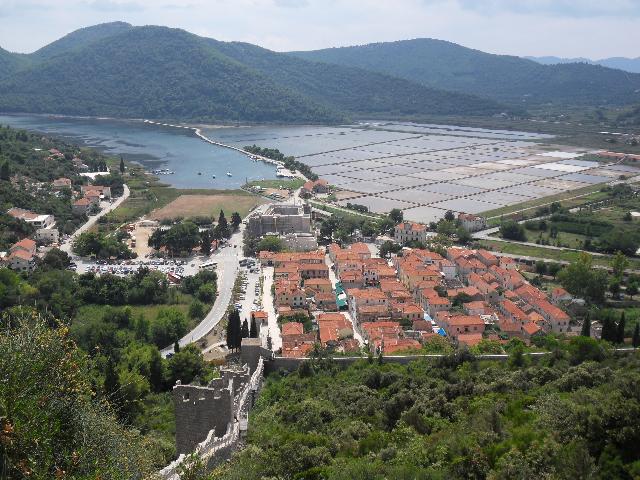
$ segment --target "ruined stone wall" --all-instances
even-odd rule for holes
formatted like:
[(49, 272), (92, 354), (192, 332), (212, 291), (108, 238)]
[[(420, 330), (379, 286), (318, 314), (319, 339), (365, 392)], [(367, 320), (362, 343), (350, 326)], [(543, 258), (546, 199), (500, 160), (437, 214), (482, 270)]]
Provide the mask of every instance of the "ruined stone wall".
[(173, 394), (176, 422), (176, 445), (178, 454), (192, 452), (197, 444), (203, 441), (211, 430), (215, 431), (216, 436), (222, 436), (226, 433), (228, 426), (233, 420), (233, 381), (225, 388), (213, 388), (188, 385), (176, 385), (173, 390)]
[(173, 388), (173, 394), (176, 422), (176, 444), (178, 453), (187, 453), (193, 451), (197, 445), (205, 440), (212, 430), (215, 437), (222, 437), (227, 433), (229, 425), (237, 420), (237, 403), (241, 390), (251, 381), (251, 369), (246, 365), (242, 367), (233, 367), (222, 369), (220, 378), (213, 379), (206, 387), (191, 385), (183, 385), (179, 383)]
[[(260, 357), (255, 369), (250, 375), (248, 365), (242, 370), (226, 370), (222, 372), (222, 377), (211, 382), (209, 387), (178, 385), (174, 388), (174, 401), (176, 405), (176, 439), (179, 455), (178, 459), (159, 472), (159, 478), (166, 480), (179, 480), (178, 472), (188, 453), (194, 452), (211, 468), (230, 458), (234, 450), (238, 448), (243, 430), (247, 428), (248, 415), (262, 386), (264, 371), (264, 362)], [(207, 424), (211, 425), (224, 420), (228, 420), (225, 430), (222, 434), (218, 434), (215, 425), (208, 430), (203, 437), (200, 437)], [(220, 392), (227, 392), (228, 403), (221, 402), (222, 396), (216, 394)], [(220, 406), (224, 406), (225, 412), (215, 410)], [(189, 450), (182, 450), (179, 441), (184, 449), (193, 444)], [(238, 393), (234, 397), (230, 394), (235, 391)], [(220, 389), (222, 384), (226, 384), (226, 388)], [(196, 438), (202, 439), (192, 444)]]

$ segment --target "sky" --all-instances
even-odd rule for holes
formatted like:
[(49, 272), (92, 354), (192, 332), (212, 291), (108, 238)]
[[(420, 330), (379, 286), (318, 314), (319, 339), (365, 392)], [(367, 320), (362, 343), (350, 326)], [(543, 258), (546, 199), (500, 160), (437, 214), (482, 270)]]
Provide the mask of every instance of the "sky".
[(182, 28), (196, 34), (226, 41), (245, 41), (278, 51), (305, 50), (425, 37), (442, 39), (491, 53), (531, 56), (587, 57), (593, 59), (615, 56), (640, 57), (640, 0), (0, 0), (0, 47), (13, 52), (29, 53), (78, 28), (106, 22), (120, 20), (136, 25), (154, 24)]

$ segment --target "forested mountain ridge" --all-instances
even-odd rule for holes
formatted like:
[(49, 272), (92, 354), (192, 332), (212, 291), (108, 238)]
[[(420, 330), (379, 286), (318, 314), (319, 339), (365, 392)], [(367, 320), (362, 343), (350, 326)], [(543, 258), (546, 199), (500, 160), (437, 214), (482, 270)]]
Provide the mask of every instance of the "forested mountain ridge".
[(222, 42), (206, 39), (219, 51), (243, 64), (255, 69), (278, 83), (298, 91), (302, 91), (313, 100), (327, 104), (334, 108), (365, 114), (386, 113), (423, 113), (442, 114), (453, 113), (473, 115), (477, 110), (496, 113), (496, 106), (493, 102), (468, 95), (461, 94), (420, 86), (413, 82), (384, 74), (378, 74), (358, 68), (347, 66), (330, 65), (307, 61), (278, 53), (248, 43), (236, 42)]
[(640, 57), (635, 58), (621, 57), (612, 57), (595, 60), (583, 57), (573, 58), (566, 58), (551, 56), (545, 56), (541, 57), (523, 57), (545, 65), (551, 65), (563, 63), (585, 63), (601, 65), (610, 68), (618, 69), (632, 73), (640, 73)]
[(0, 48), (0, 79), (1, 79), (14, 73), (20, 68), (24, 66), (28, 63), (26, 57), (27, 56), (12, 53)]
[(331, 121), (339, 119), (340, 115), (310, 101), (301, 95), (276, 85), (263, 76), (207, 47), (196, 36), (181, 30), (158, 27), (140, 27), (91, 43), (85, 47), (37, 64), (18, 72), (0, 84), (0, 109), (12, 111), (25, 111), (39, 113), (52, 112), (81, 115), (104, 115), (126, 117), (172, 118), (190, 120), (248, 120), (265, 121), (277, 119)]
[(75, 49), (82, 48), (94, 42), (125, 32), (134, 28), (131, 24), (124, 22), (110, 22), (76, 30), (45, 46), (35, 52), (30, 56), (40, 59), (48, 59), (58, 55), (66, 54)]
[(535, 104), (548, 103), (582, 105), (629, 104), (640, 101), (640, 75), (584, 63), (545, 65), (519, 57), (486, 53), (441, 40), (429, 39), (408, 40), (302, 52), (291, 52), (291, 56), (320, 62), (358, 67), (400, 77), (432, 87), (488, 97), (496, 100), (522, 104)]
[[(133, 27), (123, 22), (81, 29), (26, 57), (28, 61), (0, 80), (0, 111), (157, 118), (196, 121), (339, 122), (355, 115), (390, 115), (445, 114), (484, 115), (503, 112), (507, 108), (494, 101), (428, 88), (417, 83), (351, 67), (322, 65), (247, 44), (220, 42), (191, 34), (183, 30), (152, 26)], [(8, 54), (7, 61), (15, 61), (16, 55)]]

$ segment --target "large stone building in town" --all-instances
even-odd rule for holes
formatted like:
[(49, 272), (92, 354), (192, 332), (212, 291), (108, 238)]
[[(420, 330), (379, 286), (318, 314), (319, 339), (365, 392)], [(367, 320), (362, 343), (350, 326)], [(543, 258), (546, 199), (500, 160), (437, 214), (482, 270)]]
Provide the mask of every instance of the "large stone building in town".
[(254, 237), (260, 237), (269, 234), (276, 234), (285, 235), (295, 233), (311, 233), (311, 215), (309, 207), (305, 206), (288, 204), (276, 204), (269, 206), (265, 213), (253, 215), (249, 218), (247, 229), (250, 235)]
[(394, 231), (394, 240), (401, 245), (411, 242), (418, 242), (425, 243), (427, 236), (427, 226), (423, 224), (406, 221), (395, 226)]

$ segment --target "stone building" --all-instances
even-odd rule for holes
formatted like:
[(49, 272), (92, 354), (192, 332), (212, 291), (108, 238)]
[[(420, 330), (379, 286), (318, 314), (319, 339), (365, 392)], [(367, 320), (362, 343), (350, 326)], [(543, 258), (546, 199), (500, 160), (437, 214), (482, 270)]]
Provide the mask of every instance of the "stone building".
[(262, 347), (260, 339), (246, 338), (242, 340), (241, 358), (242, 366), (234, 365), (221, 369), (219, 378), (214, 379), (206, 386), (176, 384), (173, 389), (173, 395), (176, 423), (176, 446), (178, 455), (190, 453), (212, 433), (214, 437), (219, 438), (224, 437), (240, 419), (240, 414), (246, 414), (253, 405), (254, 398), (250, 398), (250, 405), (241, 405), (241, 393), (249, 386), (252, 376), (256, 371), (261, 357), (270, 358), (271, 352)]
[(214, 429), (216, 437), (223, 437), (234, 420), (234, 400), (243, 385), (247, 383), (250, 377), (250, 368), (246, 365), (242, 367), (229, 367), (221, 370), (221, 377), (214, 379), (205, 387), (193, 385), (183, 385), (179, 382), (173, 387), (173, 394), (176, 422), (176, 445), (178, 454), (192, 452), (198, 444), (206, 439), (210, 431)]
[(254, 215), (249, 218), (248, 229), (249, 234), (254, 237), (260, 237), (267, 234), (277, 234), (284, 235), (294, 233), (311, 233), (311, 216), (309, 208), (305, 206), (286, 204), (273, 204), (262, 214)]

